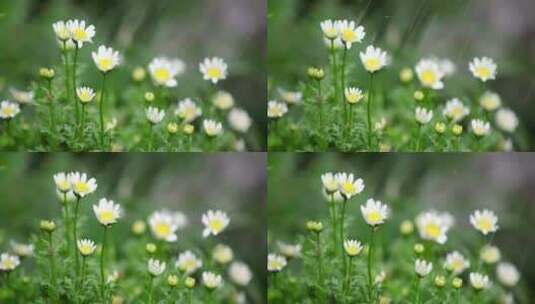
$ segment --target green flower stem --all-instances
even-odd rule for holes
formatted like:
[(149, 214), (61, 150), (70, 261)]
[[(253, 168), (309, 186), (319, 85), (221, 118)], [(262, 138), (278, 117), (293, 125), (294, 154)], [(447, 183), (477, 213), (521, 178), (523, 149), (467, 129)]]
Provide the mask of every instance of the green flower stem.
[(69, 77), (68, 58), (68, 54), (66, 48), (66, 41), (63, 41), (62, 44), (63, 44), (63, 48), (62, 53), (64, 61), (64, 73), (65, 73), (64, 77), (65, 81), (65, 85), (66, 101), (68, 102), (70, 99), (70, 91), (71, 93), (69, 86)]
[(371, 226), (370, 237), (369, 247), (368, 254), (368, 263), (367, 267), (368, 273), (368, 291), (370, 303), (372, 303), (373, 297), (373, 288), (372, 267), (373, 257), (374, 243), (374, 239), (375, 229)]
[(322, 259), (322, 253), (320, 237), (320, 233), (316, 233), (316, 244), (318, 263), (318, 286), (321, 286), (323, 283), (323, 278)]
[(65, 239), (67, 243), (69, 246), (67, 246), (67, 252), (70, 253), (71, 251), (72, 246), (69, 245), (71, 244), (70, 235), (70, 226), (69, 207), (67, 202), (67, 193), (65, 192), (63, 193), (64, 199), (64, 225)]
[(187, 292), (187, 300), (188, 304), (191, 304), (192, 302), (192, 295), (193, 291), (191, 290)]
[(6, 132), (9, 138), (12, 138), (11, 124), (10, 125), (11, 119), (9, 118), (5, 120), (6, 122)]
[(148, 303), (151, 304), (153, 303), (152, 297), (153, 295), (153, 281), (154, 277), (151, 275), (149, 275), (149, 284), (148, 289), (149, 287), (148, 294)]
[(372, 148), (372, 131), (371, 112), (372, 104), (374, 91), (373, 86), (374, 73), (370, 73), (370, 77), (368, 95), (367, 112), (368, 132), (368, 148), (371, 152)]
[(53, 246), (53, 242), (52, 233), (48, 231), (48, 235), (49, 249), (48, 247), (49, 253), (50, 271), (51, 285), (53, 286), (54, 290), (54, 297), (57, 303), (59, 300), (57, 286), (57, 282), (55, 268), (54, 250)]
[(415, 291), (415, 298), (414, 303), (416, 304), (420, 304), (420, 284), (421, 279), (418, 277), (416, 282)]
[(334, 91), (335, 92), (334, 97), (334, 102), (335, 100), (335, 103), (338, 98), (338, 94), (337, 77), (337, 73), (336, 54), (334, 44), (334, 39), (331, 39), (331, 51), (332, 63), (331, 61), (332, 69), (332, 79)]
[(152, 150), (153, 133), (153, 125), (149, 120), (149, 125), (148, 148), (148, 152), (151, 152)]
[(318, 104), (319, 118), (319, 122), (320, 130), (324, 131), (323, 130), (323, 118), (322, 120), (323, 114), (322, 91), (321, 84), (321, 80), (319, 80), (317, 81), (318, 89)]
[(56, 133), (56, 127), (54, 111), (53, 106), (53, 98), (52, 87), (52, 83), (51, 79), (48, 79), (47, 82), (47, 87), (48, 93), (47, 91), (48, 103), (50, 119), (50, 125), (53, 132)]
[(104, 263), (106, 239), (107, 230), (107, 226), (104, 226), (103, 228), (102, 247), (100, 259), (100, 278), (101, 284), (100, 288), (101, 296), (103, 303), (105, 303), (105, 288), (104, 267)]
[(79, 256), (77, 253), (77, 230), (78, 214), (79, 206), (81, 198), (77, 196), (73, 218), (73, 242), (74, 246), (75, 264), (75, 269), (76, 277), (78, 280), (79, 272)]
[(353, 257), (349, 257), (349, 264), (346, 273), (344, 286), (344, 290), (343, 294), (345, 295), (347, 293), (348, 289), (350, 286), (351, 270), (352, 272)]
[(78, 125), (79, 121), (79, 106), (76, 100), (76, 83), (77, 83), (76, 79), (77, 61), (79, 50), (78, 44), (75, 42), (76, 45), (74, 54), (73, 67), (73, 102), (75, 106), (76, 122)]
[(345, 273), (347, 265), (346, 264), (346, 256), (343, 249), (343, 243), (345, 239), (345, 235), (344, 231), (345, 227), (345, 216), (346, 210), (347, 200), (344, 196), (344, 200), (342, 204), (341, 216), (340, 227), (340, 241), (338, 246), (340, 249), (342, 257), (344, 273)]
[[(82, 265), (81, 276), (79, 281), (79, 285), (77, 286), (83, 286), (83, 282), (85, 278), (86, 262), (86, 256), (82, 256)], [(78, 288), (77, 289), (78, 291)]]
[(330, 211), (332, 227), (332, 236), (334, 251), (334, 252), (336, 255), (338, 250), (337, 241), (337, 233), (336, 214), (336, 207), (334, 202), (334, 194), (331, 194)]
[(415, 151), (418, 152), (420, 151), (421, 132), (422, 126), (420, 123), (417, 123), (417, 130), (416, 143), (416, 147)]
[(106, 73), (102, 73), (102, 80), (101, 91), (99, 108), (100, 124), (100, 141), (102, 149), (104, 149), (104, 111), (105, 91), (105, 87)]
[(85, 103), (82, 103), (81, 121), (80, 134), (83, 142), (84, 127), (85, 123)]
[(456, 303), (459, 304), (461, 303), (461, 288), (457, 288), (456, 295)]
[(341, 99), (340, 101), (343, 106), (344, 112), (344, 119), (346, 126), (348, 121), (347, 114), (347, 106), (345, 102), (344, 101), (345, 81), (345, 71), (347, 52), (347, 46), (344, 46), (342, 61), (341, 81)]

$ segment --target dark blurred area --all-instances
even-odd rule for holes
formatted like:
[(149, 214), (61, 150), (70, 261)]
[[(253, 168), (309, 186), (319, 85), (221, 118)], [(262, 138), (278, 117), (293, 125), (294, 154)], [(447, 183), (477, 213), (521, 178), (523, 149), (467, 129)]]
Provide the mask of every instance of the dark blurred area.
[(176, 90), (181, 98), (195, 95), (205, 83), (198, 70), (198, 64), (203, 58), (217, 56), (225, 59), (229, 65), (229, 77), (222, 84), (223, 88), (233, 94), (238, 104), (250, 112), (256, 122), (255, 127), (261, 141), (265, 141), (266, 77), (265, 51), (266, 47), (266, 2), (262, 0), (207, 0), (193, 1), (159, 0), (144, 1), (134, 0), (9, 0), (0, 2), (0, 98), (9, 98), (8, 88), (28, 89), (31, 81), (35, 80), (38, 67), (60, 64), (60, 57), (52, 28), (52, 22), (74, 18), (83, 19), (96, 27), (95, 42), (82, 50), (81, 57), (89, 60), (91, 51), (101, 44), (112, 46), (124, 56), (124, 63), (114, 76), (114, 82), (118, 84), (129, 79), (131, 69), (140, 65), (146, 66), (151, 59), (158, 56), (178, 57), (186, 63), (186, 73), (179, 78)]
[(136, 219), (147, 219), (154, 210), (164, 209), (183, 212), (187, 216), (189, 224), (185, 229), (178, 232), (178, 245), (183, 246), (195, 240), (198, 245), (203, 243), (201, 216), (208, 209), (220, 209), (226, 211), (232, 222), (220, 240), (233, 248), (235, 255), (250, 265), (255, 274), (254, 286), (260, 291), (258, 304), (264, 301), (262, 291), (266, 289), (265, 273), (267, 216), (266, 211), (266, 153), (220, 153), (207, 155), (184, 153), (168, 153), (146, 154), (142, 153), (114, 154), (107, 153), (89, 154), (45, 153), (0, 153), (0, 160), (0, 248), (7, 247), (11, 239), (26, 243), (30, 235), (38, 233), (39, 219), (60, 218), (61, 206), (56, 196), (53, 174), (63, 171), (67, 172), (74, 171), (86, 172), (89, 176), (96, 178), (98, 185), (97, 191), (81, 203), (80, 214), (87, 218), (84, 230), (88, 237), (98, 238), (98, 224), (93, 218), (91, 206), (104, 196), (120, 204), (124, 211), (124, 216), (113, 231), (115, 241), (131, 237), (130, 226)]
[(535, 220), (534, 188), (535, 174), (535, 153), (508, 153), (468, 154), (452, 153), (444, 154), (402, 153), (391, 154), (371, 153), (347, 154), (333, 153), (311, 154), (269, 153), (268, 206), (270, 239), (295, 240), (296, 235), (303, 233), (306, 220), (324, 219), (328, 217), (327, 204), (321, 194), (321, 173), (342, 171), (352, 173), (364, 180), (365, 192), (357, 197), (357, 202), (348, 205), (348, 215), (359, 216), (359, 204), (371, 197), (387, 202), (392, 208), (392, 221), (387, 229), (392, 237), (398, 234), (397, 227), (403, 219), (413, 219), (418, 212), (431, 209), (450, 212), (457, 222), (450, 233), (452, 239), (461, 239), (464, 244), (473, 244), (475, 234), (469, 223), (469, 215), (473, 210), (487, 208), (497, 213), (500, 228), (493, 241), (500, 249), (504, 257), (514, 263), (522, 271), (523, 281), (532, 297), (535, 284), (535, 262), (530, 258), (535, 252), (535, 238), (532, 232), (532, 227)]
[(535, 1), (529, 0), (458, 0), (448, 1), (414, 0), (408, 1), (386, 0), (275, 0), (268, 3), (268, 63), (271, 88), (278, 86), (296, 88), (298, 81), (304, 79), (305, 69), (309, 66), (326, 64), (328, 54), (321, 37), (320, 22), (326, 19), (347, 19), (357, 21), (367, 29), (364, 44), (374, 43), (386, 49), (393, 57), (392, 70), (396, 71), (406, 66), (413, 67), (420, 58), (433, 56), (452, 59), (457, 68), (457, 74), (446, 83), (446, 90), (450, 90), (455, 94), (460, 88), (475, 87), (468, 72), (468, 61), (477, 56), (488, 56), (494, 58), (498, 65), (498, 78), (486, 86), (499, 93), (505, 105), (517, 113), (529, 138), (530, 150), (535, 150), (535, 113), (533, 105), (535, 101), (535, 79), (532, 74), (535, 69)]

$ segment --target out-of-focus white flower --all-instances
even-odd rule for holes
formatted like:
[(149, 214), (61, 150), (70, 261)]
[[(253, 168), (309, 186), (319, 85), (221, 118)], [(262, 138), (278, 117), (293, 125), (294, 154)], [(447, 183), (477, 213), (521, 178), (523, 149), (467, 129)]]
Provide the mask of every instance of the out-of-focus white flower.
[(433, 112), (432, 110), (428, 110), (422, 107), (417, 107), (415, 111), (415, 118), (418, 123), (422, 125), (426, 124), (430, 122), (433, 116)]
[(202, 109), (196, 105), (197, 104), (190, 99), (191, 98), (186, 98), (178, 103), (178, 107), (175, 111), (175, 115), (176, 115), (182, 119), (183, 119), (185, 123), (189, 123), (193, 121), (198, 117), (202, 115)]
[(294, 105), (300, 103), (302, 100), (303, 95), (302, 92), (298, 91), (290, 91), (280, 88), (278, 88), (278, 92), (282, 100), (288, 104), (289, 105)]
[(456, 251), (447, 254), (445, 263), (444, 264), (444, 268), (454, 273), (455, 274), (459, 274), (463, 272), (465, 270), (470, 267), (470, 262), (463, 255)]
[(206, 271), (202, 273), (202, 281), (205, 287), (209, 289), (215, 289), (221, 287), (223, 283), (223, 279), (222, 279), (221, 275)]
[(431, 240), (439, 244), (444, 244), (447, 240), (447, 233), (452, 225), (452, 221), (449, 216), (444, 213), (440, 213), (432, 211), (420, 213), (415, 220), (418, 231), (421, 238), (427, 240)]
[(229, 93), (225, 91), (219, 91), (213, 96), (212, 100), (212, 104), (213, 103), (215, 107), (221, 110), (227, 110), (233, 107), (234, 105), (234, 100), (233, 96)]
[(205, 132), (208, 136), (212, 137), (220, 135), (223, 131), (223, 128), (221, 123), (214, 120), (209, 119), (205, 119), (204, 121), (203, 119), (203, 128)]
[(488, 264), (494, 264), (498, 262), (501, 258), (501, 253), (499, 249), (495, 246), (490, 245), (486, 245), (481, 248), (480, 253), (480, 257), (482, 261)]
[(150, 258), (152, 259), (149, 259), (148, 264), (147, 263), (149, 273), (153, 276), (158, 276), (162, 274), (165, 270), (166, 266), (166, 263), (155, 259)]
[(163, 210), (161, 211), (156, 211), (151, 214), (148, 220), (151, 231), (154, 237), (159, 240), (164, 240), (168, 242), (173, 242), (177, 240), (176, 230), (178, 229), (174, 216), (168, 211)]
[(13, 253), (20, 257), (27, 257), (33, 255), (34, 249), (34, 245), (30, 244), (24, 244), (13, 241), (10, 242), (10, 243)]
[(277, 254), (269, 253), (271, 254), (268, 254), (267, 268), (269, 272), (279, 272), (286, 267), (287, 263), (287, 261), (285, 257)]
[(223, 244), (219, 244), (214, 247), (214, 248), (212, 252), (212, 258), (217, 262), (221, 264), (226, 264), (232, 261), (234, 257), (234, 255), (233, 250), (228, 246)]
[(443, 115), (448, 118), (455, 122), (461, 121), (462, 119), (470, 113), (470, 109), (463, 104), (458, 98), (454, 98), (448, 101), (447, 101), (446, 105), (443, 111)]
[(53, 176), (56, 186), (57, 190), (64, 193), (65, 192), (67, 192), (71, 190), (71, 184), (68, 178), (68, 175), (63, 172), (59, 172)]
[(223, 59), (216, 57), (211, 58), (205, 58), (203, 62), (200, 63), (199, 67), (200, 71), (203, 75), (204, 80), (208, 80), (215, 84), (221, 80), (226, 79), (228, 66)]
[(490, 125), (489, 123), (479, 119), (472, 119), (471, 122), (472, 131), (476, 136), (481, 137), (489, 134), (490, 132)]
[(249, 115), (245, 110), (237, 108), (234, 108), (229, 112), (228, 117), (228, 121), (230, 126), (237, 131), (244, 133), (247, 132), (250, 127), (252, 123), (251, 117)]
[(447, 59), (438, 59), (437, 62), (439, 66), (440, 69), (445, 77), (447, 77), (453, 75), (456, 71), (457, 69), (455, 65), (451, 60)]
[(329, 40), (330, 40), (334, 39), (338, 37), (338, 28), (336, 25), (336, 21), (329, 20), (325, 20), (320, 23), (321, 28), (325, 38)]
[(10, 88), (9, 90), (14, 100), (20, 104), (29, 104), (33, 103), (34, 99), (34, 95), (33, 91), (26, 91), (18, 90), (14, 88)]
[(432, 270), (433, 266), (431, 262), (425, 261), (426, 260), (417, 259), (415, 262), (415, 271), (419, 277), (424, 277), (428, 275)]
[(498, 224), (497, 226), (498, 219), (496, 215), (490, 210), (485, 209), (483, 210), (475, 210), (474, 213), (470, 217), (470, 222), (474, 228), (481, 232), (483, 235), (487, 235), (489, 233), (494, 232), (498, 230)]
[(499, 95), (493, 92), (487, 91), (480, 98), (479, 102), (482, 108), (483, 107), (485, 110), (489, 111), (493, 111), (500, 107), (502, 103)]
[(515, 113), (511, 110), (506, 108), (502, 108), (497, 111), (495, 115), (496, 125), (497, 123), (498, 127), (507, 132), (511, 133), (515, 131), (518, 125), (518, 119)]
[(66, 22), (62, 21), (58, 21), (52, 24), (53, 28), (53, 29), (57, 38), (61, 41), (65, 41), (69, 39), (71, 39), (71, 33), (67, 27)]
[(178, 60), (172, 60), (165, 57), (157, 57), (150, 62), (148, 66), (149, 73), (154, 83), (159, 86), (171, 87), (175, 87), (177, 85), (176, 76), (180, 75), (184, 70), (184, 65), (182, 61)]
[(163, 110), (161, 110), (155, 107), (150, 106), (145, 110), (146, 117), (151, 124), (157, 124), (161, 122), (165, 116), (165, 111)]
[(214, 211), (209, 209), (205, 214), (202, 215), (202, 222), (206, 228), (203, 231), (203, 237), (206, 237), (210, 235), (216, 236), (222, 232), (227, 227), (230, 222), (229, 218), (225, 212), (218, 210)]
[(5, 120), (14, 118), (16, 115), (20, 113), (20, 107), (17, 103), (11, 102), (7, 100), (5, 100), (0, 103), (0, 118), (5, 119)]
[(335, 38), (334, 40), (329, 40), (331, 39), (324, 38), (324, 42), (327, 48), (332, 49), (333, 47), (336, 51), (337, 50), (344, 48), (345, 46), (344, 42), (339, 38)]
[(178, 257), (176, 264), (175, 264), (178, 269), (184, 272), (189, 275), (190, 274), (194, 273), (197, 269), (201, 268), (203, 264), (201, 259), (196, 256), (195, 254), (188, 250), (189, 251), (182, 252)]
[(0, 256), (0, 270), (6, 272), (10, 272), (14, 270), (19, 266), (20, 262), (20, 260), (18, 256), (7, 254), (9, 253), (2, 253)]
[(480, 273), (477, 273), (471, 272), (469, 276), (470, 282), (473, 288), (477, 290), (487, 289), (490, 285), (489, 279), (487, 275), (484, 275)]
[(237, 284), (241, 286), (245, 286), (248, 285), (251, 280), (253, 276), (253, 275), (250, 269), (247, 264), (246, 264), (242, 262), (236, 261), (231, 263), (229, 267), (228, 272), (230, 279)]
[(478, 78), (485, 83), (487, 80), (494, 80), (496, 76), (497, 72), (497, 66), (494, 61), (490, 58), (486, 57), (480, 58), (474, 58), (472, 62), (469, 63), (469, 68), (472, 73), (474, 77)]
[(418, 62), (415, 68), (416, 73), (423, 87), (431, 88), (435, 90), (443, 89), (444, 85), (441, 79), (444, 77), (444, 73), (437, 62), (433, 60), (429, 59), (423, 59)]
[(280, 251), (285, 257), (290, 258), (298, 258), (301, 256), (302, 246), (299, 244), (290, 244), (283, 242), (279, 241), (277, 243)]
[(498, 278), (498, 279), (502, 284), (506, 286), (511, 287), (515, 286), (518, 282), (520, 278), (520, 274), (518, 270), (513, 264), (505, 262), (501, 262), (503, 263), (499, 263), (496, 269), (496, 274)]
[(268, 102), (267, 116), (270, 118), (280, 118), (284, 116), (288, 111), (288, 107), (287, 107), (286, 103), (279, 102), (274, 100)]

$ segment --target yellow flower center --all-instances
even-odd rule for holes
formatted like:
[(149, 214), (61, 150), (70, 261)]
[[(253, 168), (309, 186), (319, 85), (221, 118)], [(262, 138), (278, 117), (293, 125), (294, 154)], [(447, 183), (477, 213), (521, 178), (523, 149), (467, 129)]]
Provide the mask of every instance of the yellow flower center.
[(223, 221), (222, 221), (219, 219), (213, 219), (209, 222), (208, 226), (211, 231), (215, 233), (217, 233), (221, 231), (223, 229), (224, 225)]
[(5, 269), (10, 270), (8, 269), (13, 269), (15, 266), (12, 260), (8, 259), (7, 259), (3, 261), (2, 264), (3, 267), (1, 268)]
[(425, 233), (432, 238), (436, 239), (437, 238), (440, 236), (441, 232), (441, 228), (438, 224), (434, 223), (430, 223), (425, 226)]
[(422, 72), (421, 77), (422, 83), (427, 86), (431, 86), (435, 84), (437, 81), (437, 76), (435, 72), (431, 70), (426, 70)]
[(353, 194), (356, 190), (353, 184), (354, 183), (347, 182), (342, 185), (342, 189), (345, 194)]
[(64, 180), (62, 181), (60, 181), (57, 186), (58, 186), (59, 190), (64, 191), (66, 191), (70, 189), (70, 185), (68, 181)]
[(114, 220), (114, 215), (112, 211), (108, 210), (102, 210), (100, 213), (100, 220), (103, 222), (108, 223)]
[(483, 66), (476, 68), (476, 74), (481, 78), (486, 79), (490, 77), (491, 75), (491, 73), (490, 69), (484, 66)]
[(101, 58), (98, 63), (99, 67), (99, 69), (104, 70), (104, 71), (111, 70), (113, 64), (111, 58)]
[(187, 119), (185, 120), (190, 120), (194, 118), (196, 114), (196, 110), (192, 107), (189, 107), (185, 109), (183, 114), (183, 118)]
[(464, 113), (463, 108), (461, 107), (456, 107), (454, 108), (453, 108), (451, 112), (451, 116), (454, 118), (460, 118)]
[(182, 269), (187, 271), (191, 271), (195, 268), (197, 264), (195, 260), (191, 259), (187, 259), (189, 260), (184, 261), (182, 265)]
[(369, 224), (370, 223), (375, 223), (379, 222), (382, 218), (381, 214), (376, 210), (372, 210), (374, 211), (369, 212), (367, 216)]
[(341, 33), (341, 38), (346, 42), (352, 42), (356, 40), (356, 33), (350, 29), (343, 29)]
[(348, 94), (348, 96), (346, 97), (349, 103), (357, 103), (361, 98), (362, 97), (358, 94)]
[(159, 223), (155, 225), (155, 230), (158, 235), (164, 236), (168, 236), (171, 232), (171, 227), (166, 223)]
[(451, 264), (451, 266), (450, 266), (453, 271), (459, 272), (463, 269), (464, 265), (464, 263), (462, 261), (458, 260), (454, 260)]
[(82, 91), (79, 95), (80, 100), (83, 102), (87, 102), (91, 101), (92, 97), (89, 93), (90, 92), (85, 91)]
[(10, 117), (14, 115), (14, 109), (11, 107), (4, 107), (3, 109), (2, 107), (2, 112), (3, 116)]
[(166, 68), (159, 68), (154, 71), (154, 77), (157, 82), (161, 83), (166, 82), (170, 79), (171, 75), (169, 70)]
[(89, 185), (87, 183), (81, 182), (76, 182), (74, 185), (74, 189), (76, 193), (85, 193), (89, 191)]
[(485, 218), (481, 218), (480, 220), (479, 218), (478, 225), (479, 229), (483, 231), (490, 231), (492, 228), (492, 224), (490, 220), (491, 219)]
[(92, 247), (87, 244), (83, 244), (85, 245), (82, 245), (79, 249), (82, 255), (90, 255), (92, 252)]
[(375, 71), (380, 69), (381, 65), (380, 59), (376, 57), (372, 57), (365, 60), (365, 66), (368, 71)]
[(77, 41), (83, 41), (87, 39), (87, 33), (84, 29), (80, 28), (76, 28), (73, 33), (73, 39)]
[(219, 68), (215, 67), (211, 67), (207, 69), (207, 72), (206, 72), (209, 78), (218, 79), (222, 77), (222, 72)]

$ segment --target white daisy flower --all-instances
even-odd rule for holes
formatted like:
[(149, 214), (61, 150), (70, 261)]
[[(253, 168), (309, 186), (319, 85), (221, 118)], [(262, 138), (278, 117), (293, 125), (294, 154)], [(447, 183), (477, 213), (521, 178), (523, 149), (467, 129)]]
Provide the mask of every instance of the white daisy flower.
[(267, 114), (268, 118), (273, 118), (273, 119), (282, 117), (288, 112), (288, 108), (286, 104), (286, 103), (279, 102), (274, 100), (272, 100), (268, 102)]
[(268, 253), (267, 270), (270, 272), (279, 272), (286, 267), (287, 263), (287, 261), (285, 257), (277, 254), (270, 253), (269, 255)]
[(206, 119), (204, 120), (203, 121), (203, 128), (205, 132), (208, 136), (212, 137), (220, 135), (223, 131), (223, 128), (221, 123), (211, 119)]
[(480, 98), (479, 102), (482, 108), (488, 111), (493, 111), (500, 107), (502, 103), (499, 95), (493, 92), (487, 91)]
[(68, 175), (63, 172), (59, 172), (53, 176), (56, 186), (57, 190), (63, 193), (68, 192), (71, 190), (71, 184), (69, 180)]
[(20, 261), (19, 257), (15, 255), (11, 255), (7, 253), (2, 253), (0, 256), (0, 271), (9, 272), (13, 271), (14, 270), (19, 266), (20, 262)]
[(165, 111), (163, 110), (161, 110), (155, 107), (149, 106), (145, 111), (146, 117), (150, 123), (154, 125), (160, 123), (163, 119), (165, 116)]
[(205, 287), (209, 289), (215, 289), (221, 287), (223, 283), (223, 279), (222, 279), (221, 275), (212, 272), (206, 271), (202, 273), (202, 281)]
[(470, 109), (463, 104), (458, 98), (453, 98), (447, 102), (443, 111), (443, 115), (448, 118), (455, 122), (456, 122), (460, 121), (470, 113)]
[(79, 251), (82, 256), (89, 256), (93, 254), (96, 249), (96, 245), (95, 244), (92, 240), (86, 239), (82, 239), (77, 241), (77, 247)]
[(101, 72), (106, 73), (112, 70), (117, 67), (120, 63), (121, 59), (118, 51), (114, 51), (111, 47), (107, 47), (101, 44), (97, 50), (97, 52), (92, 52), (92, 57), (94, 62), (96, 66)]
[(423, 59), (418, 62), (415, 68), (416, 73), (423, 87), (431, 88), (435, 90), (443, 89), (444, 85), (441, 79), (444, 77), (444, 73), (437, 62), (435, 60), (427, 59)]
[(354, 174), (340, 173), (335, 174), (335, 178), (338, 183), (338, 190), (348, 201), (352, 197), (360, 193), (364, 190), (364, 183), (361, 178), (355, 179)]
[(417, 107), (415, 111), (415, 118), (418, 123), (422, 125), (426, 124), (430, 122), (433, 116), (433, 112), (432, 110), (428, 110), (422, 107)]
[(480, 273), (477, 273), (471, 272), (469, 276), (470, 282), (473, 288), (477, 290), (482, 290), (487, 288), (490, 287), (490, 284), (488, 276)]
[(330, 172), (321, 175), (321, 179), (323, 187), (328, 193), (332, 193), (338, 190), (338, 180), (336, 179), (336, 175)]
[(343, 244), (344, 248), (345, 251), (348, 256), (353, 257), (359, 255), (362, 251), (363, 247), (361, 243), (359, 241), (355, 240), (345, 240)]
[(92, 101), (96, 95), (93, 89), (89, 87), (78, 87), (76, 90), (77, 95), (79, 99), (82, 103), (88, 103)]
[(159, 240), (164, 240), (168, 242), (173, 242), (177, 240), (176, 232), (178, 228), (177, 224), (172, 214), (164, 210), (160, 211), (155, 211), (149, 216), (148, 221), (152, 233), (155, 238)]
[(497, 226), (498, 219), (496, 215), (491, 211), (487, 209), (482, 210), (475, 210), (473, 214), (470, 217), (470, 222), (475, 229), (479, 231), (484, 235), (486, 235), (489, 233), (494, 232), (498, 230), (498, 224)]
[(481, 248), (480, 252), (480, 256), (481, 260), (487, 264), (494, 264), (501, 260), (501, 253), (498, 247), (490, 245), (486, 245)]
[(203, 75), (204, 80), (210, 80), (214, 85), (220, 80), (226, 79), (227, 75), (227, 69), (228, 67), (222, 58), (214, 57), (212, 58), (205, 58), (203, 62), (200, 63), (199, 67), (200, 71)]
[(185, 123), (189, 123), (193, 121), (198, 117), (202, 115), (202, 109), (196, 105), (197, 104), (190, 99), (191, 98), (186, 98), (178, 103), (177, 109), (175, 111), (175, 115), (176, 115), (182, 119), (183, 119)]
[(221, 110), (227, 110), (233, 107), (234, 105), (234, 100), (233, 96), (229, 93), (225, 91), (219, 91), (213, 96), (212, 101), (213, 105), (217, 108)]
[(14, 118), (16, 115), (20, 113), (20, 108), (19, 104), (5, 100), (0, 103), (0, 118), (7, 120), (10, 119)]
[(248, 266), (248, 265), (242, 262), (237, 261), (231, 263), (228, 270), (228, 273), (231, 280), (238, 285), (243, 286), (247, 286), (251, 280), (253, 276), (252, 272)]
[(463, 272), (470, 267), (470, 262), (461, 254), (457, 251), (453, 251), (453, 252), (447, 254), (446, 259), (444, 264), (444, 268), (454, 273), (455, 274), (459, 274)]
[(503, 109), (500, 109), (496, 112), (495, 117), (496, 123), (498, 127), (507, 132), (511, 133), (515, 131), (518, 125), (518, 119), (515, 113), (511, 110), (506, 108), (501, 108)]
[(520, 274), (518, 270), (513, 264), (505, 262), (501, 262), (503, 263), (499, 263), (496, 269), (496, 274), (499, 281), (504, 285), (510, 287), (514, 287), (518, 282), (520, 278)]
[(357, 26), (354, 21), (340, 20), (335, 22), (335, 25), (337, 29), (339, 38), (343, 41), (348, 49), (350, 49), (353, 43), (358, 43), (362, 41), (365, 36), (364, 26)]
[(371, 198), (367, 200), (366, 205), (361, 205), (360, 207), (362, 215), (367, 224), (373, 227), (383, 224), (387, 220), (389, 216), (389, 211), (388, 206), (380, 201), (376, 201)]
[(472, 73), (474, 77), (478, 78), (484, 82), (488, 80), (494, 80), (496, 76), (497, 72), (497, 66), (494, 61), (490, 58), (486, 57), (480, 58), (474, 58), (472, 62), (469, 63), (469, 68)]
[(150, 258), (147, 265), (149, 273), (153, 276), (155, 277), (160, 275), (165, 271), (166, 267), (166, 263), (155, 259)]
[(34, 249), (34, 245), (30, 244), (24, 244), (13, 241), (10, 242), (10, 243), (13, 253), (20, 257), (27, 257), (33, 255)]
[(289, 244), (278, 240), (277, 244), (280, 252), (286, 257), (291, 259), (292, 258), (298, 258), (301, 256), (302, 246), (299, 244)]
[(63, 21), (58, 21), (52, 24), (53, 28), (53, 29), (56, 36), (60, 41), (65, 41), (71, 39), (71, 33), (67, 27), (66, 23)]
[(188, 220), (187, 216), (184, 213), (177, 211), (171, 213), (172, 219), (173, 219), (173, 223), (176, 225), (178, 230), (185, 228), (188, 224)]
[(433, 267), (432, 263), (425, 260), (417, 259), (415, 262), (415, 272), (416, 272), (418, 276), (422, 278), (426, 276), (431, 272)]
[(348, 87), (344, 89), (344, 94), (347, 102), (351, 104), (355, 104), (359, 102), (364, 97), (363, 93), (359, 88), (353, 87)]
[(78, 172), (70, 172), (67, 177), (71, 186), (71, 188), (76, 196), (83, 198), (83, 197), (96, 191), (97, 187), (96, 178), (88, 178), (87, 174), (83, 173), (81, 174)]
[(362, 63), (364, 67), (368, 72), (373, 73), (380, 70), (385, 66), (386, 66), (388, 61), (388, 57), (387, 53), (378, 48), (371, 45), (367, 47), (365, 52), (360, 52), (360, 58)]
[(336, 26), (337, 22), (338, 21), (327, 20), (323, 20), (320, 24), (321, 29), (325, 38), (329, 40), (332, 40), (338, 37), (338, 27)]
[(195, 254), (188, 250), (183, 252), (178, 256), (178, 259), (175, 265), (179, 270), (184, 272), (189, 275), (193, 273), (197, 270), (202, 267), (203, 264), (201, 259), (196, 256)]
[(176, 77), (184, 72), (184, 65), (182, 61), (178, 60), (172, 60), (165, 57), (159, 57), (153, 59), (148, 66), (149, 73), (154, 83), (159, 86), (171, 87), (175, 87), (177, 84)]
[(299, 104), (302, 100), (303, 96), (302, 92), (298, 91), (290, 91), (280, 88), (277, 89), (277, 90), (282, 100), (288, 104), (288, 105), (292, 105)]
[(105, 226), (109, 226), (117, 222), (121, 215), (120, 204), (115, 204), (112, 200), (108, 200), (104, 198), (99, 200), (98, 205), (93, 205), (93, 210), (95, 215), (97, 219), (101, 224)]
[(202, 215), (202, 222), (206, 228), (203, 231), (203, 237), (207, 237), (210, 235), (216, 236), (222, 232), (227, 227), (230, 222), (230, 220), (225, 212), (218, 210), (214, 211), (209, 209), (205, 214)]
[(246, 133), (250, 127), (252, 123), (251, 117), (249, 115), (245, 110), (237, 108), (233, 108), (229, 113), (227, 119), (230, 126), (235, 130), (239, 132)]
[[(68, 20), (66, 24), (67, 29), (70, 33), (70, 37), (78, 44), (78, 48), (82, 48), (84, 43), (88, 42), (91, 43), (93, 42), (92, 39), (95, 35), (95, 28), (92, 24), (86, 27), (86, 22), (83, 20), (78, 20)], [(65, 39), (60, 39), (63, 40)]]
[(421, 238), (425, 240), (430, 240), (435, 242), (439, 244), (444, 244), (447, 240), (447, 233), (451, 226), (452, 225), (447, 216), (438, 213), (434, 211), (420, 213), (415, 220), (418, 231)]
[(456, 72), (457, 68), (453, 62), (451, 60), (447, 59), (438, 59), (436, 60), (438, 64), (440, 69), (445, 77), (447, 77), (452, 75)]
[(477, 119), (472, 119), (471, 122), (472, 131), (475, 135), (479, 137), (487, 135), (490, 133), (490, 126), (489, 122), (484, 122), (483, 120)]
[(214, 248), (212, 252), (212, 257), (217, 263), (222, 264), (226, 264), (232, 261), (234, 257), (234, 255), (233, 250), (228, 246), (223, 244), (219, 244), (214, 247)]

